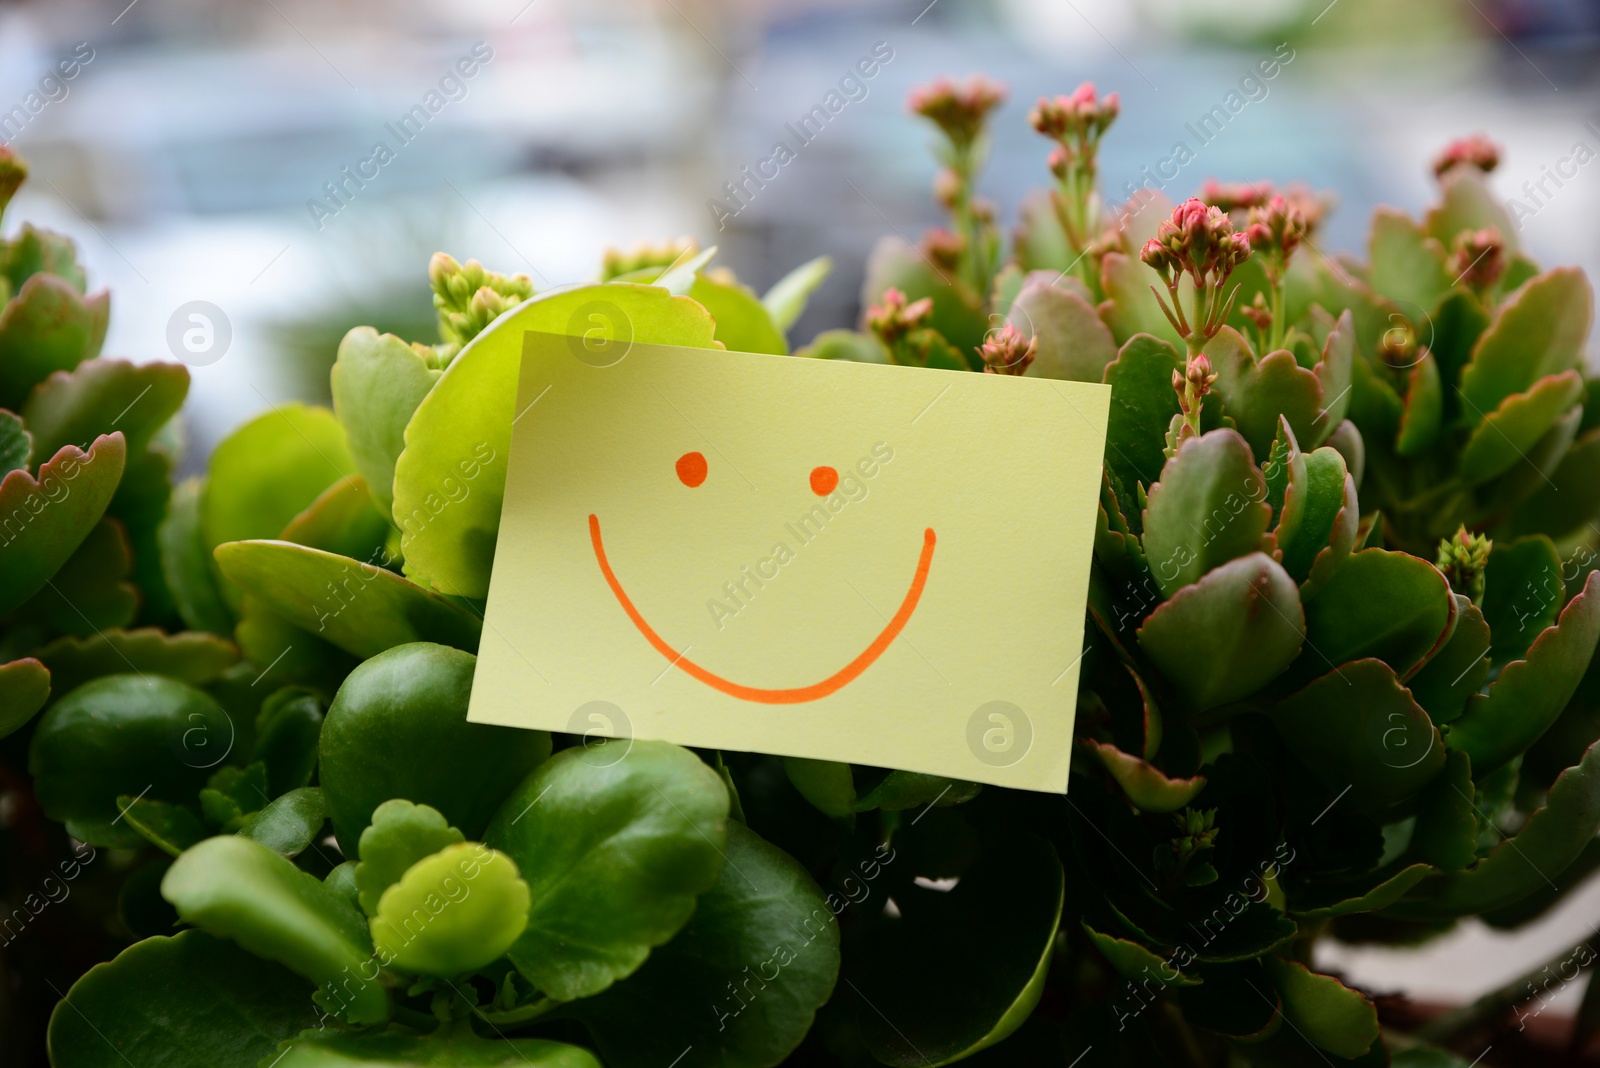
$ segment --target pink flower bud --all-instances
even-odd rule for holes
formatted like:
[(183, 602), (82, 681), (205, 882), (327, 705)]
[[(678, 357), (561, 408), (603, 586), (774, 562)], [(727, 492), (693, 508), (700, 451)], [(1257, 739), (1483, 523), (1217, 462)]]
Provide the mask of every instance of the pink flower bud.
[(1479, 133), (1452, 141), (1436, 156), (1433, 165), (1434, 175), (1441, 178), (1450, 170), (1459, 164), (1467, 164), (1485, 173), (1491, 172), (1497, 167), (1500, 157), (1500, 148), (1483, 134)]

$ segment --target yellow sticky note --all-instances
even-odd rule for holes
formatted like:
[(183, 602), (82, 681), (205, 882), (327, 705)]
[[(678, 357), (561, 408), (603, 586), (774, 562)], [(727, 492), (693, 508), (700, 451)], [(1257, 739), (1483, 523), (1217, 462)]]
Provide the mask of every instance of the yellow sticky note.
[(1101, 385), (649, 345), (614, 345), (597, 356), (580, 338), (527, 333), (506, 490), (469, 718), (477, 722), (851, 762), (1041, 791), (1065, 791), (1110, 389)]

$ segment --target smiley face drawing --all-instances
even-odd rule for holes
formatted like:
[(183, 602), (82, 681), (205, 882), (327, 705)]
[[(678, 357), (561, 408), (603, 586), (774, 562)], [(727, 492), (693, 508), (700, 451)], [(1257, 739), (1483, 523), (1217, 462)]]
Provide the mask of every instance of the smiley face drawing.
[[(925, 530), (921, 551), (909, 587), (895, 614), (864, 650), (832, 675), (809, 685), (784, 688), (756, 687), (733, 682), (688, 659), (684, 651), (677, 650), (648, 623), (630, 599), (607, 558), (598, 517), (590, 513), (588, 520), (595, 558), (613, 594), (638, 631), (670, 664), (719, 691), (744, 700), (772, 704), (789, 704), (813, 701), (838, 691), (866, 671), (897, 638), (916, 609), (928, 579), (937, 538), (931, 526)], [(678, 479), (691, 490), (702, 485), (708, 475), (708, 462), (702, 452), (692, 451), (681, 456), (675, 464)], [(813, 494), (826, 498), (836, 490), (840, 481), (836, 468), (820, 465), (812, 470), (808, 479)]]
[[(564, 336), (529, 334), (526, 341), (469, 721), (572, 733), (575, 715), (587, 734), (888, 767), (1028, 789), (1062, 791), (1067, 780), (1109, 394), (1106, 386), (639, 343), (603, 367), (574, 356)], [(583, 710), (605, 708), (603, 724)]]

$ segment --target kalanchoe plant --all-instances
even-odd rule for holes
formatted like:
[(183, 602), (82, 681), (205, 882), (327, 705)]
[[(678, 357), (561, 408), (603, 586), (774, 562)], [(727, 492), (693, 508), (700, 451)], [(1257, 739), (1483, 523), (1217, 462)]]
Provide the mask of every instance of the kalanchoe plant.
[[(333, 411), (290, 404), (246, 423), (215, 449), (205, 475), (166, 494), (170, 457), (157, 430), (181, 400), (182, 368), (147, 372), (163, 400), (135, 420), (117, 403), (147, 384), (92, 358), (105, 322), (62, 241), (29, 230), (5, 247), (10, 300), (0, 320), (1, 452), (15, 467), (0, 488), (36, 517), (6, 546), (8, 770), (25, 746), (35, 804), (86, 849), (117, 850), (115, 934), (132, 944), (79, 978), (49, 1025), (57, 1067), (254, 1065), (760, 1066), (798, 1064), (1466, 1065), (1485, 1045), (1516, 1046), (1505, 1022), (1520, 986), (1426, 1024), (1315, 968), (1321, 940), (1419, 942), (1472, 915), (1509, 929), (1542, 914), (1600, 863), (1600, 693), (1592, 666), (1600, 631), (1600, 438), (1580, 364), (1593, 298), (1581, 272), (1535, 265), (1484, 183), (1499, 153), (1479, 138), (1440, 157), (1441, 202), (1420, 222), (1380, 209), (1366, 261), (1325, 255), (1316, 242), (1329, 200), (1295, 188), (1210, 183), (1183, 205), (1146, 191), (1114, 210), (1095, 187), (1097, 151), (1119, 108), (1089, 85), (1034, 110), (1057, 185), (1024, 202), (1009, 258), (977, 183), (999, 86), (980, 80), (920, 90), (911, 106), (944, 134), (936, 192), (953, 223), (916, 246), (886, 240), (868, 263), (861, 329), (826, 331), (795, 355), (1105, 383), (1112, 387), (1069, 794), (1024, 794), (907, 772), (494, 728), (464, 721), (501, 505), (523, 331), (778, 353), (828, 262), (806, 263), (759, 297), (690, 242), (607, 254), (599, 283), (553, 292), (440, 254), (429, 267), (443, 342), (426, 346), (360, 327), (346, 335), (333, 370)], [(70, 502), (29, 506), (70, 459), (86, 481)], [(48, 588), (92, 620), (90, 637), (52, 600)], [(43, 322), (79, 323), (60, 339)]]

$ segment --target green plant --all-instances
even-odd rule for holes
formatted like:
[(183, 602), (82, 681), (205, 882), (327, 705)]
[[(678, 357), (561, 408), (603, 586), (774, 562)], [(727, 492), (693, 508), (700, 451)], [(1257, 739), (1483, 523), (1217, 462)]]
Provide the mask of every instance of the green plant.
[[(1319, 939), (1412, 943), (1473, 915), (1509, 927), (1539, 915), (1600, 862), (1600, 694), (1589, 671), (1600, 632), (1592, 520), (1600, 508), (1580, 352), (1593, 312), (1582, 274), (1535, 267), (1485, 186), (1482, 144), (1455, 145), (1441, 164), (1441, 203), (1420, 223), (1380, 210), (1368, 262), (1326, 257), (1316, 245), (1325, 202), (1305, 191), (1213, 185), (1180, 206), (1148, 192), (1114, 212), (1096, 189), (1096, 153), (1119, 108), (1088, 85), (1033, 110), (1058, 184), (1024, 204), (1009, 260), (978, 182), (998, 86), (937, 84), (913, 99), (945, 136), (937, 192), (953, 222), (915, 247), (887, 240), (868, 264), (862, 329), (827, 331), (796, 355), (1103, 382), (1113, 387), (1070, 791), (1064, 799), (868, 767), (517, 731), (464, 722), (501, 501), (524, 329), (787, 354), (787, 332), (829, 265), (806, 263), (760, 298), (687, 243), (608, 256), (600, 283), (551, 293), (440, 254), (429, 267), (442, 342), (427, 346), (359, 327), (344, 337), (332, 375), (333, 410), (289, 405), (249, 421), (214, 450), (207, 473), (125, 519), (152, 622), (183, 621), (189, 632), (125, 631), (134, 616), (100, 619), (92, 639), (58, 638), (17, 598), (4, 638), (17, 654), (62, 642), (51, 683), (6, 714), (28, 746), (37, 803), (78, 840), (125, 857), (115, 933), (141, 939), (79, 979), (49, 1025), (55, 1065), (542, 1065), (1003, 1064), (1434, 1064), (1519, 999), (1515, 989), (1419, 1029), (1312, 966)], [(35, 437), (58, 445), (103, 428), (86, 414), (67, 436), (42, 434), (30, 407), (88, 346), (24, 374), (6, 337), (26, 284), (0, 321), (0, 370)], [(96, 551), (74, 589), (98, 606), (117, 585)], [(29, 573), (68, 575), (72, 560), (17, 554)], [(159, 456), (153, 428), (126, 430), (128, 455)], [(150, 557), (132, 532), (158, 516)], [(13, 472), (0, 495), (33, 485)]]

